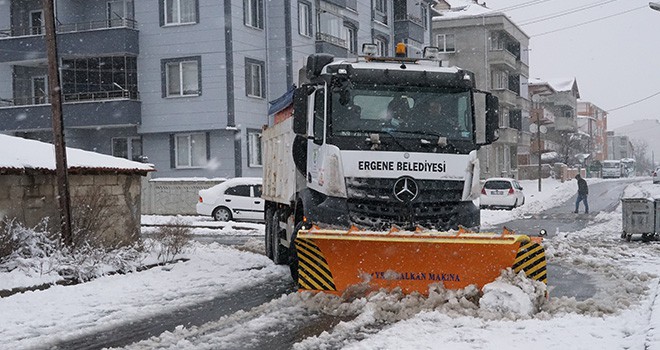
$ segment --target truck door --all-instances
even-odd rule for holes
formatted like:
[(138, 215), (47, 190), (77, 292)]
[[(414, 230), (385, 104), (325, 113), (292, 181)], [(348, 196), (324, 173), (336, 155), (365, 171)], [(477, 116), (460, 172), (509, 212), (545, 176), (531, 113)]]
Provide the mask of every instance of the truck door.
[(308, 146), (307, 168), (308, 172), (307, 177), (307, 186), (318, 191), (323, 184), (322, 171), (321, 167), (323, 163), (323, 152), (321, 152), (322, 146), (325, 142), (326, 105), (326, 89), (324, 85), (319, 85), (314, 92), (309, 97), (309, 125), (311, 126), (308, 130)]

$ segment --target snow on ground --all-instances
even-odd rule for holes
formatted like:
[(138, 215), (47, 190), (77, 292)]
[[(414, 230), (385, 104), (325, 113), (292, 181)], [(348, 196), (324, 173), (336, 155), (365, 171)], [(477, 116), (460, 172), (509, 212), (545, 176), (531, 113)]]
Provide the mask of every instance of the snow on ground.
[[(236, 343), (261, 334), (275, 335), (277, 331), (286, 331), (286, 326), (273, 329), (272, 324), (286, 325), (304, 321), (307, 314), (328, 314), (347, 318), (328, 331), (295, 344), (296, 349), (342, 348), (351, 349), (483, 349), (533, 347), (543, 349), (637, 349), (660, 350), (660, 278), (660, 243), (625, 242), (620, 238), (622, 213), (620, 206), (613, 213), (599, 213), (586, 228), (578, 232), (563, 232), (544, 241), (548, 261), (586, 273), (592, 278), (598, 292), (594, 297), (583, 301), (565, 297), (544, 297), (545, 285), (507, 273), (483, 289), (483, 294), (474, 287), (452, 292), (436, 285), (428, 298), (383, 291), (346, 300), (324, 294), (292, 293), (248, 311), (242, 311), (198, 327), (179, 327), (174, 331), (131, 345), (126, 349), (218, 349), (250, 346)], [(288, 278), (288, 268), (273, 265), (264, 255), (224, 246), (196, 243), (184, 255), (191, 260), (136, 273), (102, 277), (87, 283), (68, 287), (56, 286), (43, 291), (27, 292), (0, 299), (0, 333), (4, 337), (0, 349), (46, 348), (59, 341), (109, 329), (119, 324), (137, 320), (232, 292), (242, 287), (260, 283), (268, 278)], [(528, 198), (526, 205), (512, 211), (483, 211), (483, 220), (491, 225), (545, 210), (566, 200), (576, 192), (575, 180), (563, 183), (544, 180), (542, 193), (535, 193), (535, 181), (522, 183)], [(660, 197), (660, 186), (653, 186), (647, 177), (626, 188), (625, 196)], [(242, 234), (247, 230), (224, 228), (215, 234)], [(214, 223), (204, 218), (188, 218), (200, 226)], [(257, 250), (263, 240), (256, 237), (247, 244)], [(256, 231), (263, 235), (263, 225), (253, 224)], [(146, 217), (144, 222), (169, 219)]]

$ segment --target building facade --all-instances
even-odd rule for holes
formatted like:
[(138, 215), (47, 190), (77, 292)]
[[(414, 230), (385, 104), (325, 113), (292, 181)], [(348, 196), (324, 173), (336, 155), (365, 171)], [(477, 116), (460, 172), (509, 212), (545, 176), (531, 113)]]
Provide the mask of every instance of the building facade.
[(614, 160), (620, 160), (626, 158), (635, 158), (633, 145), (629, 137), (625, 135), (615, 135), (615, 131), (607, 131), (607, 159)]
[[(542, 163), (551, 163), (560, 162), (573, 164), (576, 153), (580, 153), (582, 140), (578, 132), (577, 111), (577, 101), (580, 97), (577, 82), (575, 78), (566, 79), (542, 80), (534, 78), (529, 80), (529, 95), (533, 105), (532, 120), (536, 126), (535, 130), (540, 130), (541, 144), (532, 142), (531, 164), (538, 164), (538, 159), (541, 158)], [(535, 138), (540, 134), (536, 133)]]
[(530, 154), (529, 114), (530, 104), (527, 85), (529, 74), (529, 66), (528, 53), (529, 37), (503, 13), (492, 11), (472, 1), (455, 1), (440, 1), (436, 7), (439, 15), (434, 17), (432, 26), (433, 44), (440, 48), (443, 66), (458, 66), (473, 72), (479, 89), (490, 91), (500, 99), (500, 121), (499, 140), (490, 146), (482, 147), (479, 152), (482, 178), (497, 176), (517, 176), (518, 154)]
[[(278, 97), (299, 81), (299, 72), (309, 54), (322, 52), (341, 57), (356, 57), (363, 43), (376, 43), (382, 55), (392, 55), (395, 43), (402, 42), (409, 44), (409, 56), (420, 55), (422, 48), (431, 42), (431, 0), (281, 0), (159, 0), (155, 2), (127, 0), (55, 0), (56, 21), (66, 144), (70, 146), (153, 163), (157, 170), (153, 177), (217, 177), (262, 176), (260, 131), (268, 121), (268, 101)], [(0, 132), (45, 141), (53, 140), (48, 95), (44, 19), (41, 0), (9, 0), (0, 2)]]
[(601, 108), (590, 102), (584, 101), (578, 101), (578, 127), (580, 131), (589, 134), (589, 139), (588, 150), (593, 160), (603, 161), (603, 160), (607, 159), (607, 112)]

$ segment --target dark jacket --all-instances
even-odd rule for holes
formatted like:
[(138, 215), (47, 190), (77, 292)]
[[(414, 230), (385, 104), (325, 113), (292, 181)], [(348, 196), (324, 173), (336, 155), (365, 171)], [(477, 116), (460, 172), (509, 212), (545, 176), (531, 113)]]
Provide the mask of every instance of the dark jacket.
[(583, 178), (579, 177), (578, 179), (577, 177), (578, 190), (578, 194), (584, 195), (588, 194), (588, 186), (586, 182)]

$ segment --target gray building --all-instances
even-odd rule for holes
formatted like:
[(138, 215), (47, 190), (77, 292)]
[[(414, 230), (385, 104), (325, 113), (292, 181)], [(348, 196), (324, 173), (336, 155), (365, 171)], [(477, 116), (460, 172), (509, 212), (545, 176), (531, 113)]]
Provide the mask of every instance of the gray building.
[(624, 135), (615, 135), (615, 131), (607, 131), (607, 159), (612, 160), (619, 160), (625, 158), (635, 158), (634, 152), (634, 148), (631, 141), (629, 137)]
[(529, 116), (530, 104), (528, 97), (527, 84), (529, 73), (528, 49), (529, 37), (503, 13), (492, 11), (472, 1), (456, 0), (441, 1), (435, 7), (438, 11), (438, 16), (433, 17), (432, 28), (433, 44), (438, 46), (442, 54), (443, 65), (460, 67), (474, 72), (478, 89), (490, 91), (500, 99), (500, 121), (499, 140), (490, 146), (484, 147), (479, 151), (482, 178), (497, 176), (517, 176), (518, 154), (530, 154)]
[[(419, 55), (423, 47), (431, 42), (431, 0), (288, 0), (276, 1), (254, 0), (172, 0), (144, 1), (122, 0), (55, 0), (66, 145), (132, 159), (146, 159), (156, 167), (155, 177), (210, 177), (260, 176), (262, 172), (260, 133), (263, 125), (268, 123), (268, 101), (274, 99), (298, 82), (299, 71), (308, 55), (317, 52), (330, 53), (338, 57), (356, 57), (363, 43), (377, 43), (382, 54), (392, 54), (395, 43), (404, 42), (409, 45), (409, 56)], [(0, 132), (45, 141), (52, 141), (42, 0), (0, 0)]]

